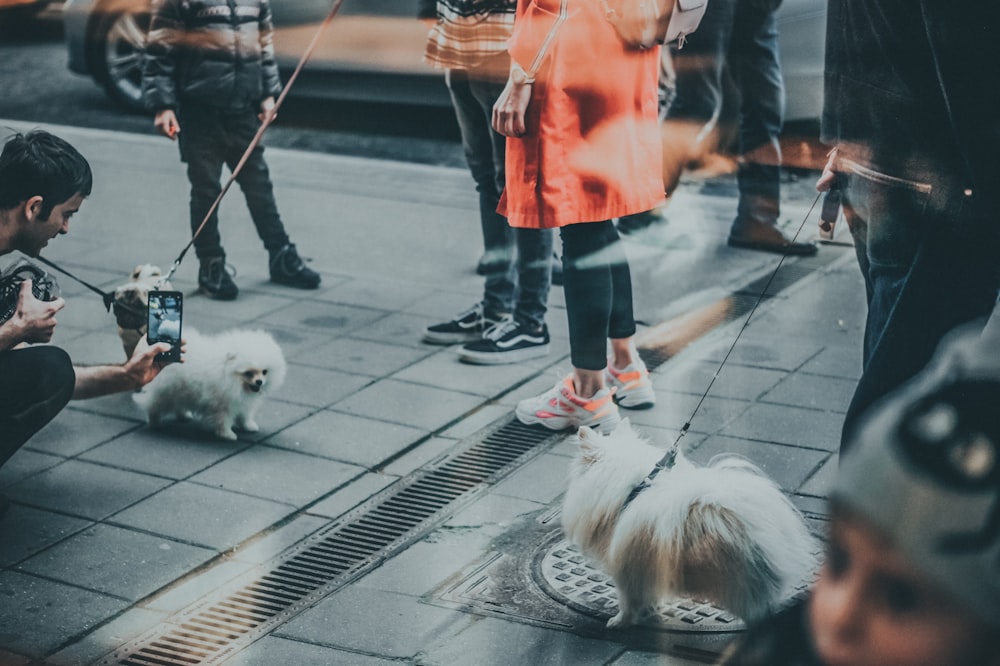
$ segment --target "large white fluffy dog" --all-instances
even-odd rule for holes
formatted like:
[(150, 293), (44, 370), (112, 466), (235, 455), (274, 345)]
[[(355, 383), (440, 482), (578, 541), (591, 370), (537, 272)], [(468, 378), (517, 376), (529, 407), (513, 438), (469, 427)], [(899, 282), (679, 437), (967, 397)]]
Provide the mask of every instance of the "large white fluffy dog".
[(579, 452), (572, 464), (562, 511), (562, 523), (568, 539), (601, 564), (616, 584), (620, 612), (607, 623), (609, 628), (627, 626), (636, 622), (663, 597), (689, 596), (706, 599), (752, 622), (794, 596), (799, 586), (810, 581), (815, 569), (817, 544), (805, 525), (804, 519), (776, 485), (748, 461), (737, 456), (719, 457), (706, 467), (699, 467), (679, 455), (674, 466), (664, 470), (622, 510), (632, 489), (643, 481), (664, 453), (647, 442), (625, 419), (610, 435), (601, 435), (588, 428), (579, 429)]
[(127, 359), (131, 357), (137, 343), (147, 332), (147, 314), (148, 294), (152, 289), (173, 290), (169, 281), (163, 281), (163, 274), (159, 267), (149, 264), (143, 264), (135, 267), (130, 275), (129, 281), (116, 288), (114, 292), (114, 312), (118, 325), (118, 331)]
[(281, 350), (270, 334), (260, 330), (235, 329), (213, 336), (203, 335), (187, 327), (185, 331), (186, 349), (182, 363), (173, 363), (164, 368), (156, 378), (133, 398), (146, 412), (151, 427), (159, 427), (166, 419), (193, 420), (222, 439), (237, 440), (236, 430), (257, 432), (256, 413), (264, 396), (282, 385), (286, 372), (286, 363)]

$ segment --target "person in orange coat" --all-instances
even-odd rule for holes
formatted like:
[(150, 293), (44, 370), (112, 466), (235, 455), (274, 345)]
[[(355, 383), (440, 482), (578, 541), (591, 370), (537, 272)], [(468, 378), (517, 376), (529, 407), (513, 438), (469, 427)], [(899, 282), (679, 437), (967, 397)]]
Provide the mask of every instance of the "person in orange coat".
[[(564, 283), (573, 372), (545, 394), (519, 402), (515, 412), (520, 421), (556, 429), (587, 426), (610, 432), (620, 420), (618, 407), (649, 408), (656, 401), (648, 373), (634, 346), (635, 326), (629, 265), (612, 219), (648, 210), (662, 202), (661, 154), (657, 115), (657, 83), (660, 47), (640, 50), (625, 46), (598, 1), (519, 0), (514, 32), (508, 48), (512, 61), (509, 81), (493, 109), (493, 127), (507, 137), (505, 190), (498, 208), (512, 227), (559, 228), (563, 246)], [(612, 356), (607, 358), (607, 341), (610, 337)]]

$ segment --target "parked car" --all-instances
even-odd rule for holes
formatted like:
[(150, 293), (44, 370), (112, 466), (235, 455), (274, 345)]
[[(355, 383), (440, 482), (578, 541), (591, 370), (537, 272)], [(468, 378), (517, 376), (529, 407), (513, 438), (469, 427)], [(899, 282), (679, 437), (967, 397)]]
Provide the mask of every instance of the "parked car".
[(28, 15), (40, 12), (50, 3), (50, 0), (0, 0), (0, 18), (10, 15)]
[[(421, 62), (427, 27), (416, 19), (416, 0), (346, 0), (334, 21), (325, 32), (314, 54), (294, 88), (296, 95), (437, 105), (448, 105), (449, 98), (440, 73)], [(141, 53), (149, 20), (149, 0), (66, 0), (64, 12), (64, 29), (68, 46), (69, 68), (74, 72), (93, 77), (115, 101), (132, 110), (141, 109), (140, 89)], [(331, 0), (271, 0), (275, 29), (274, 42), (278, 63), (286, 77), (296, 64), (331, 7)]]
[[(427, 27), (415, 18), (417, 0), (345, 0), (339, 13), (319, 43), (314, 54), (292, 91), (297, 96), (445, 106), (450, 103), (441, 73), (421, 62)], [(93, 77), (113, 99), (132, 110), (140, 109), (140, 57), (149, 15), (149, 0), (66, 0), (64, 16), (70, 70)], [(779, 16), (783, 66), (788, 94), (787, 116), (788, 120), (819, 118), (821, 103), (825, 10), (825, 0), (784, 0)], [(331, 7), (331, 0), (272, 0), (277, 60), (286, 74), (293, 68)]]

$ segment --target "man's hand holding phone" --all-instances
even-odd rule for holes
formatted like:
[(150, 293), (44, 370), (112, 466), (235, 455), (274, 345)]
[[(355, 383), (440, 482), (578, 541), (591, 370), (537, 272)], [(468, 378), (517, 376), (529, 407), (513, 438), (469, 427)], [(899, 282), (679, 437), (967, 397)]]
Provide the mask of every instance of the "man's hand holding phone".
[(182, 292), (153, 290), (148, 293), (147, 321), (147, 340), (150, 345), (158, 343), (168, 343), (170, 347), (169, 351), (157, 354), (154, 360), (165, 363), (179, 361), (181, 354), (181, 333), (183, 297)]

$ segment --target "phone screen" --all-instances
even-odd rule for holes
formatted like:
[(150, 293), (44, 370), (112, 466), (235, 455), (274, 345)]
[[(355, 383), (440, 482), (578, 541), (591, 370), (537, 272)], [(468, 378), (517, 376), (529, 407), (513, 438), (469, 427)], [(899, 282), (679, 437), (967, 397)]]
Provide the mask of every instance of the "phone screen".
[(180, 361), (182, 308), (183, 294), (177, 291), (150, 291), (148, 295), (147, 338), (150, 344), (161, 342), (167, 342), (171, 344), (171, 351), (157, 355), (156, 360), (161, 361)]

